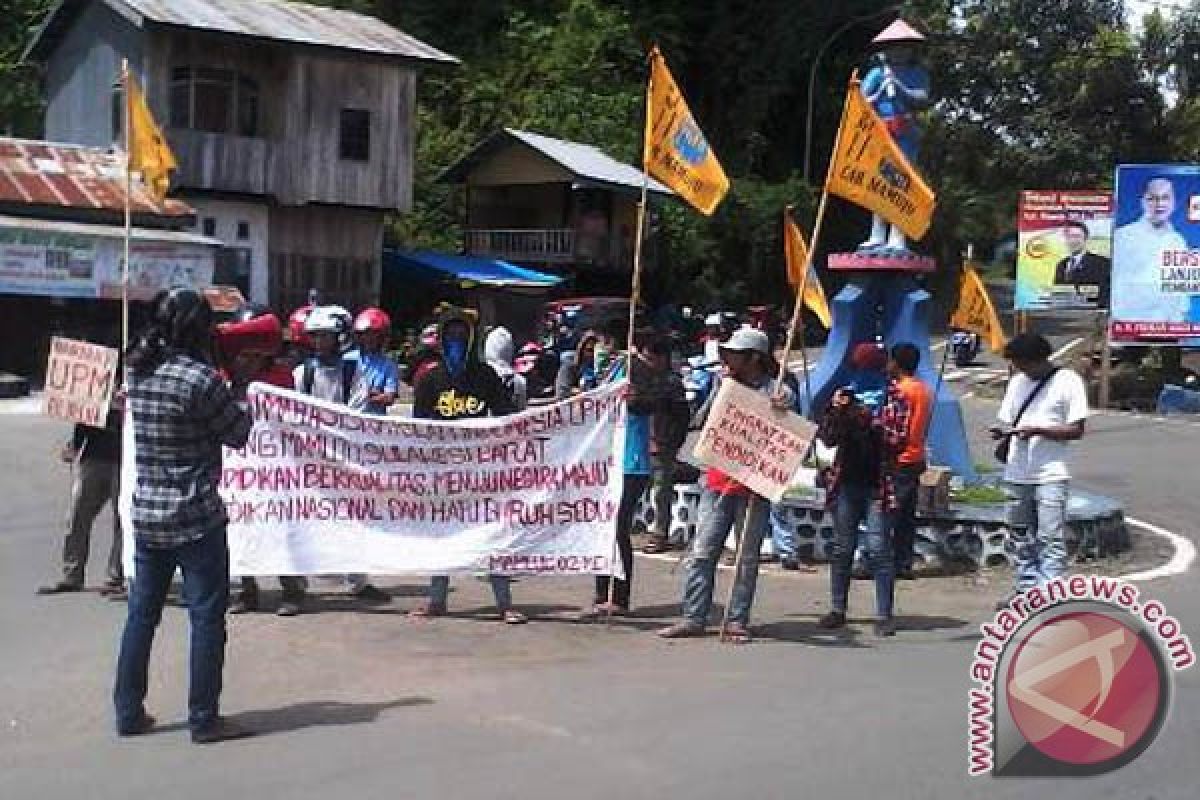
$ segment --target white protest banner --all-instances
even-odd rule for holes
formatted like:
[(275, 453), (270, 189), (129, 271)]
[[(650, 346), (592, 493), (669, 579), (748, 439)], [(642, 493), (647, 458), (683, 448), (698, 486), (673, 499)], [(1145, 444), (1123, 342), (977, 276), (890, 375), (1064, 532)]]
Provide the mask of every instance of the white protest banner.
[(118, 350), (82, 341), (58, 337), (52, 337), (50, 344), (44, 391), (43, 413), (50, 416), (98, 427), (104, 427), (117, 375)]
[(562, 402), (507, 417), (445, 422), (365, 415), (291, 391), (254, 383), (247, 396), (255, 422), (245, 449), (225, 452), (220, 490), (228, 512), (232, 575), (308, 575), (355, 572), (379, 575), (469, 572), (585, 574), (621, 573), (620, 562), (613, 563), (616, 518), (623, 483), (622, 460), (625, 412), (622, 382)]
[(801, 465), (815, 435), (816, 426), (794, 413), (776, 410), (771, 406), (769, 396), (730, 379), (723, 381), (694, 450), (695, 457), (704, 464), (725, 473), (757, 494), (774, 502), (781, 500)]

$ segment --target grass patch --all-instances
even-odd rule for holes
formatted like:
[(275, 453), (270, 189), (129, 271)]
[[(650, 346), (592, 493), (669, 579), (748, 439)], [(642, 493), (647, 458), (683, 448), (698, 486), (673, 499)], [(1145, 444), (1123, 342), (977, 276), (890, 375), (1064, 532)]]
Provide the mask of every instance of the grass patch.
[(975, 470), (979, 474), (993, 474), (1000, 471), (1000, 467), (998, 464), (987, 462), (978, 462), (973, 465)]
[(951, 499), (955, 502), (964, 504), (981, 506), (988, 505), (998, 505), (1007, 502), (1008, 494), (1000, 487), (986, 486), (969, 486), (959, 490), (951, 492)]

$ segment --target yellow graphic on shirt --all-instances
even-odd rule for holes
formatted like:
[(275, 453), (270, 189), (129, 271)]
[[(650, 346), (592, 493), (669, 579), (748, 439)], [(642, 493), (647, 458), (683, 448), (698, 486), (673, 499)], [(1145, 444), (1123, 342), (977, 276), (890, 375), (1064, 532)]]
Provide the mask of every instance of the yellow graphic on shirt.
[(485, 410), (485, 403), (477, 397), (466, 395), (459, 395), (454, 388), (443, 391), (439, 396), (434, 409), (440, 418), (454, 418), (462, 416), (480, 414)]

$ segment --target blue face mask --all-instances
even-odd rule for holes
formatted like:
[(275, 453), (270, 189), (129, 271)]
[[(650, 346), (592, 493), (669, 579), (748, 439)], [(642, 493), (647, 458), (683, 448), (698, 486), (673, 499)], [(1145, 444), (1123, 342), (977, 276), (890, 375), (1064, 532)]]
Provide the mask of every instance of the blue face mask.
[(456, 374), (462, 371), (465, 365), (467, 350), (467, 341), (460, 339), (449, 339), (442, 342), (443, 357), (448, 371), (452, 374)]

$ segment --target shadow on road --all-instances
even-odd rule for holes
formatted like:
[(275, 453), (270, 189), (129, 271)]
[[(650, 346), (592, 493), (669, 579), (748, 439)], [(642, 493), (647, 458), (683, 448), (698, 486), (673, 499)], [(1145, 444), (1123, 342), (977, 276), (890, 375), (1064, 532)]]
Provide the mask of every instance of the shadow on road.
[(375, 722), (381, 714), (392, 709), (430, 705), (434, 702), (432, 698), (421, 696), (413, 696), (380, 703), (349, 703), (329, 701), (318, 701), (298, 703), (274, 709), (251, 711), (230, 715), (230, 719), (260, 735), (289, 732), (314, 727), (353, 725)]

